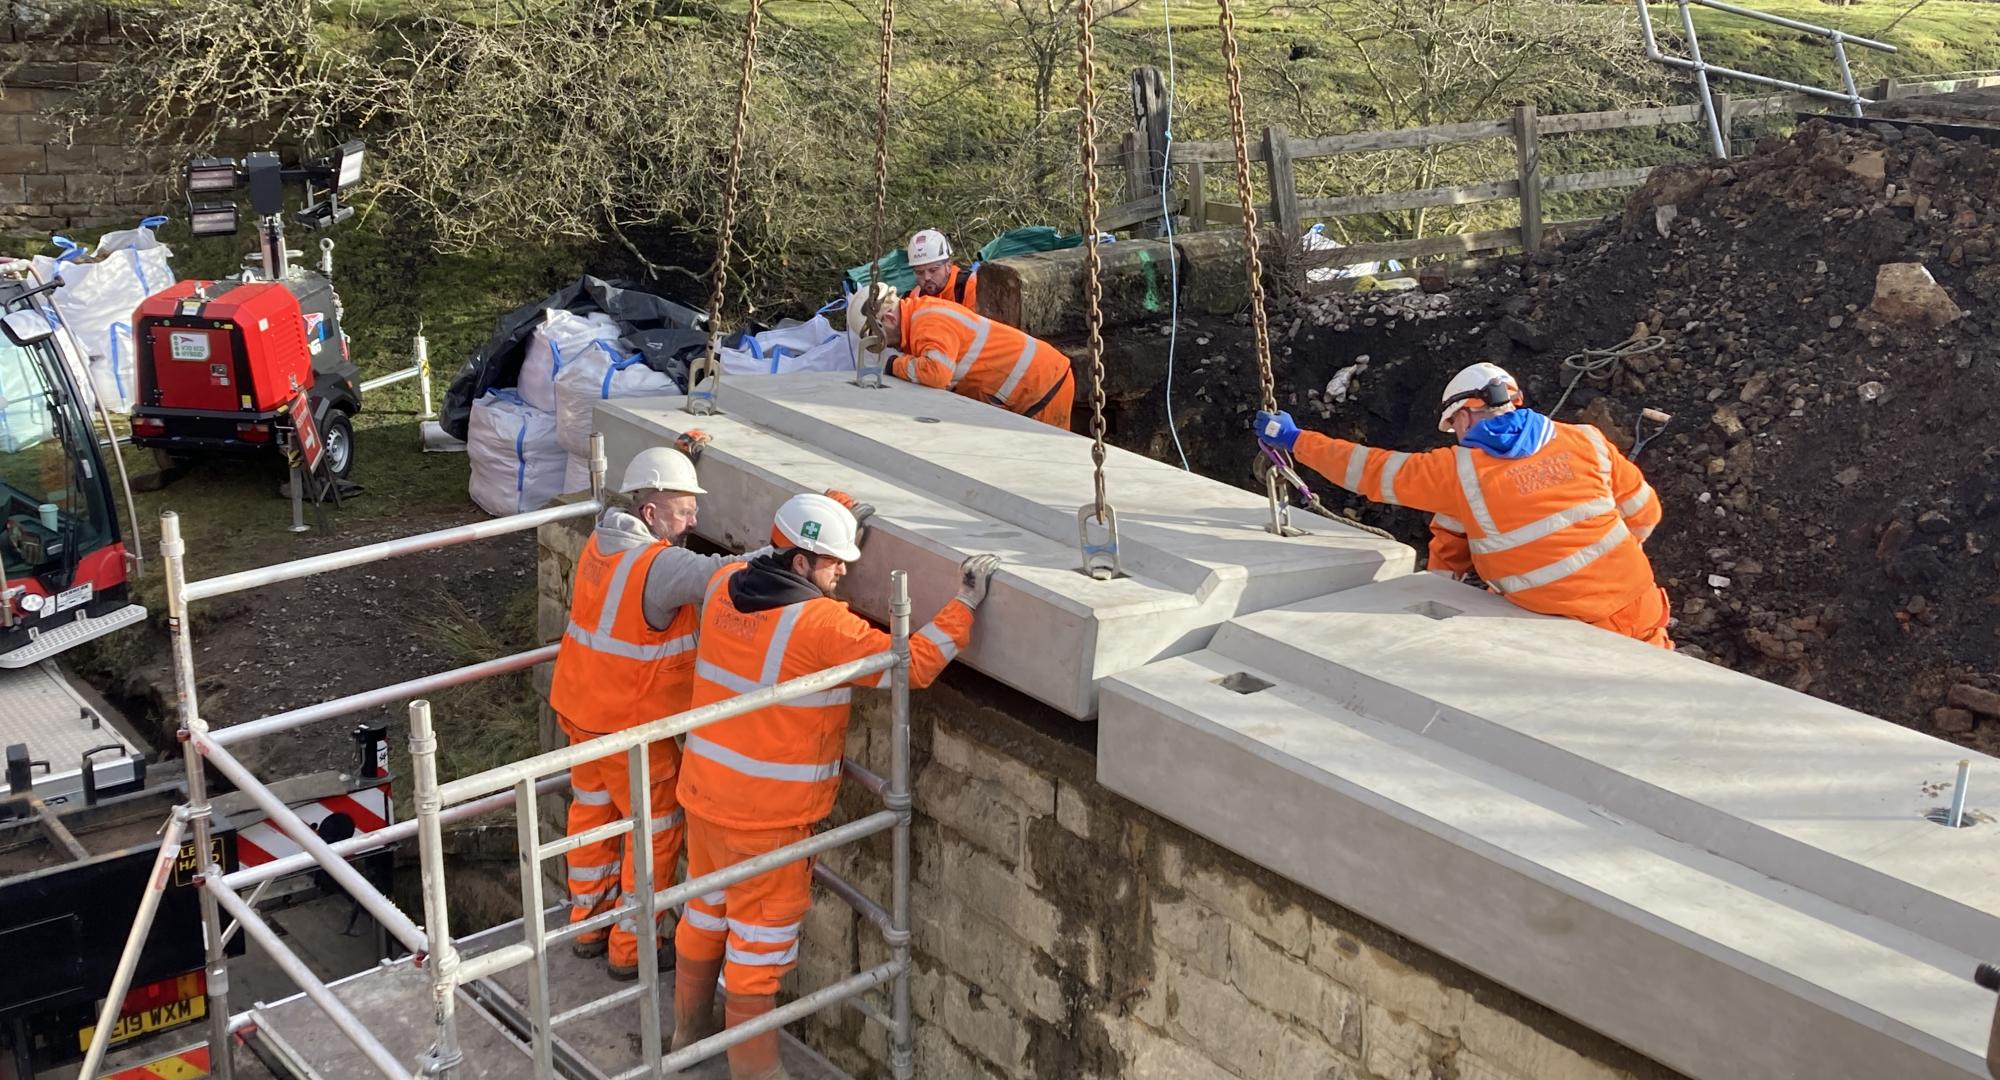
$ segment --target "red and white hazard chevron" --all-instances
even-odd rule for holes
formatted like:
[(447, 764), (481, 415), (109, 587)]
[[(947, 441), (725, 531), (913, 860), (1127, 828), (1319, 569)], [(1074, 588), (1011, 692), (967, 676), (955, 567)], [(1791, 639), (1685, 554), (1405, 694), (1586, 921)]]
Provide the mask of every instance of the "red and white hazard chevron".
[[(350, 836), (380, 829), (393, 823), (393, 806), (388, 782), (380, 785), (291, 807), (301, 819), (329, 842), (337, 842)], [(303, 850), (281, 831), (267, 821), (261, 821), (240, 831), (237, 840), (239, 866), (250, 867), (273, 861)]]
[(206, 1044), (164, 1056), (148, 1063), (105, 1075), (101, 1080), (200, 1080), (210, 1075), (210, 1053)]

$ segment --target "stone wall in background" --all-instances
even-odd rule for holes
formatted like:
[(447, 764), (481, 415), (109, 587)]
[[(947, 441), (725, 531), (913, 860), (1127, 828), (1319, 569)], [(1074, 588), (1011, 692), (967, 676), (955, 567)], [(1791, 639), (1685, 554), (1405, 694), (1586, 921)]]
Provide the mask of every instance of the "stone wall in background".
[(118, 60), (125, 32), (114, 12), (79, 4), (58, 5), (60, 14), (28, 4), (9, 4), (0, 26), (0, 214), (0, 233), (21, 234), (125, 223), (161, 210), (167, 199), (159, 182), (167, 167), (123, 142), (117, 118), (102, 118), (67, 143), (48, 113), (64, 104), (76, 91)]
[[(961, 670), (913, 698), (914, 800), (912, 905), (915, 955), (916, 1075), (930, 1080), (1125, 1079), (1138, 1080), (1609, 1080), (1674, 1073), (1104, 790), (1096, 781), (1091, 727), (1063, 719), (1038, 725), (1038, 705)], [(823, 891), (806, 920), (800, 967), (788, 982), (794, 992), (824, 986), (890, 958), (874, 926)], [(551, 643), (564, 632), (569, 581), (589, 525), (569, 520), (539, 530), (538, 632)], [(885, 1033), (852, 1010), (837, 1009), (804, 1026), (807, 1039), (858, 1079), (887, 1076)], [(887, 694), (858, 692), (847, 754), (885, 777), (890, 772)], [(889, 836), (824, 855), (825, 863), (886, 906), (890, 895)], [(880, 808), (851, 785), (836, 808), (834, 824)], [(545, 745), (560, 745), (551, 723), (543, 730)]]

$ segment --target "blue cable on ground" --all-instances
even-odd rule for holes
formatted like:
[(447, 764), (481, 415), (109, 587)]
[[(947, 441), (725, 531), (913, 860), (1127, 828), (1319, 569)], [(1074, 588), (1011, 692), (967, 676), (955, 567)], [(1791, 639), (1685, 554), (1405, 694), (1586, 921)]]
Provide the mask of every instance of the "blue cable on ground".
[[(1171, 0), (1162, 0), (1168, 63), (1166, 117), (1160, 197), (1166, 231), (1166, 239), (1171, 249), (1174, 239), (1173, 216), (1169, 198), (1171, 172), (1172, 124), (1175, 100), (1176, 71), (1171, 22)], [(1180, 439), (1173, 411), (1173, 381), (1178, 331), (1178, 257), (1170, 258), (1170, 289), (1171, 297), (1169, 347), (1165, 388), (1165, 411), (1170, 435), (1184, 471), (1192, 471)]]

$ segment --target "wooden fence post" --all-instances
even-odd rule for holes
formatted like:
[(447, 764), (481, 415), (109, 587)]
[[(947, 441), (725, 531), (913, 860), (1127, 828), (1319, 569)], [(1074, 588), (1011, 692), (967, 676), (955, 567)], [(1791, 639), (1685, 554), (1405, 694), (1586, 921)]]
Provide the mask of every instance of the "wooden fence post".
[(1127, 130), (1121, 140), (1120, 165), (1125, 173), (1125, 201), (1130, 202), (1146, 197), (1149, 193), (1147, 158), (1144, 133), (1137, 130)]
[(1204, 189), (1205, 173), (1203, 163), (1198, 160), (1187, 163), (1184, 184), (1186, 195), (1186, 211), (1191, 231), (1199, 231), (1206, 228), (1208, 221), (1208, 212)]
[(1718, 129), (1722, 137), (1725, 148), (1730, 150), (1733, 157), (1733, 127), (1735, 120), (1735, 106), (1732, 97), (1726, 93), (1713, 93), (1712, 98), (1716, 114)]
[(1515, 108), (1513, 123), (1517, 155), (1521, 238), (1524, 251), (1538, 251), (1543, 243), (1544, 221), (1542, 204), (1543, 184), (1539, 152), (1539, 134), (1536, 107), (1530, 103)]
[(1283, 257), (1289, 260), (1301, 229), (1299, 203), (1293, 162), (1288, 136), (1283, 128), (1272, 126), (1265, 129), (1263, 153), (1267, 164), (1267, 173), (1271, 191), (1271, 203), (1273, 223), (1278, 233)]

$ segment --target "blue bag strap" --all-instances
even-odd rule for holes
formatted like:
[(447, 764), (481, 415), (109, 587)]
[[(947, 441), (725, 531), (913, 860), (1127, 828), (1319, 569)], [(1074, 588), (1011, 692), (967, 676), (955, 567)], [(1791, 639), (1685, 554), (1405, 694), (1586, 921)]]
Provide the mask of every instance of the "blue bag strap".
[(53, 235), (50, 242), (61, 251), (56, 261), (60, 263), (73, 261), (82, 257), (84, 253), (82, 246), (65, 236), (59, 235)]
[[(607, 368), (601, 381), (600, 394), (600, 400), (609, 400), (612, 381), (616, 373), (637, 364), (643, 363), (644, 357), (642, 352), (636, 352), (628, 357), (618, 358)], [(615, 358), (617, 353), (613, 352)]]
[(156, 230), (171, 219), (165, 215), (154, 215), (143, 218), (139, 223), (139, 227), (151, 231)]

